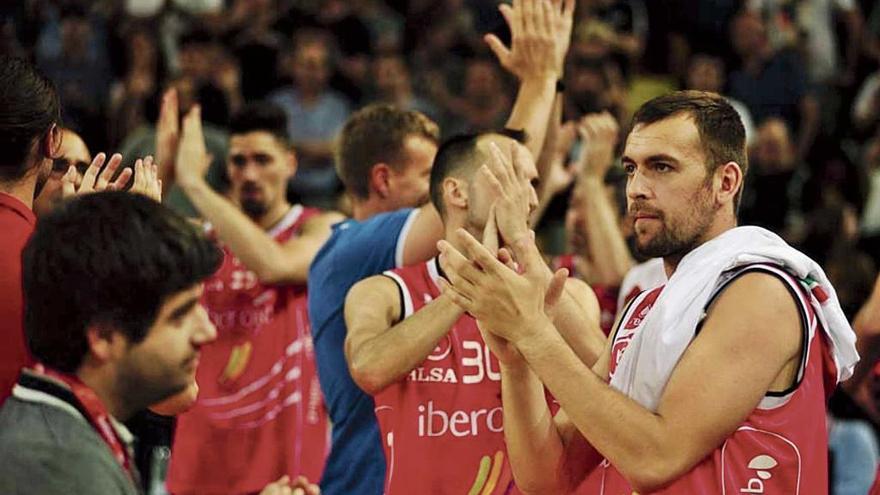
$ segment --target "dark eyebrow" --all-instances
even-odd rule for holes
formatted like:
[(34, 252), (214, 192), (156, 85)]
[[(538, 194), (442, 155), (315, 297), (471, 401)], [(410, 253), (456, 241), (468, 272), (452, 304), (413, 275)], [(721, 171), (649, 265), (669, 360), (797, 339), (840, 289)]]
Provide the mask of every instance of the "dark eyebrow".
[[(680, 160), (670, 155), (661, 153), (659, 154), (655, 154), (648, 157), (644, 160), (646, 164), (647, 163), (666, 162), (676, 164), (680, 163)], [(621, 159), (621, 162), (637, 163), (631, 158), (624, 155)]]
[(186, 314), (199, 302), (198, 298), (193, 297), (180, 305), (171, 312), (168, 318), (170, 320), (178, 320)]

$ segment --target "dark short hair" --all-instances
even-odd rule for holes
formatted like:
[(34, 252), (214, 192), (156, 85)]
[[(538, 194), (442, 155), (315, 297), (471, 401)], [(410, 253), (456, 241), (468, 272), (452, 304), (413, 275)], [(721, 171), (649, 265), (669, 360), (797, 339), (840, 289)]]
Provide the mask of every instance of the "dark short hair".
[[(637, 125), (648, 125), (683, 113), (688, 115), (693, 119), (698, 131), (702, 148), (707, 160), (706, 166), (709, 173), (713, 173), (718, 167), (729, 162), (734, 162), (740, 165), (744, 179), (748, 169), (744, 126), (738, 113), (725, 98), (715, 93), (691, 90), (670, 93), (653, 99), (644, 104), (634, 115), (632, 123), (633, 128)], [(734, 211), (738, 210), (742, 192), (742, 187), (734, 199)]]
[(370, 173), (374, 165), (383, 162), (396, 169), (402, 168), (404, 146), (406, 139), (412, 136), (420, 137), (435, 143), (439, 142), (439, 127), (430, 118), (419, 112), (412, 110), (402, 110), (392, 105), (382, 104), (374, 104), (366, 107), (353, 114), (348, 120), (341, 131), (336, 156), (337, 172), (348, 192), (357, 198), (364, 199), (369, 197), (369, 187)]
[(465, 175), (470, 176), (479, 164), (484, 163), (487, 158), (478, 147), (479, 139), (491, 135), (499, 135), (508, 137), (520, 143), (525, 143), (527, 136), (524, 130), (506, 129), (477, 133), (469, 133), (452, 136), (442, 143), (439, 147), (432, 166), (430, 180), (430, 198), (433, 205), (445, 220), (446, 210), (443, 196), (442, 183), (448, 177), (458, 175)]
[[(60, 104), (58, 95), (52, 82), (27, 61), (21, 58), (5, 56), (0, 56), (0, 181), (9, 181), (21, 179), (28, 171), (33, 164), (29, 163), (30, 155), (35, 143), (39, 146), (39, 141), (46, 137), (53, 124), (60, 122)], [(44, 154), (48, 154), (50, 150), (44, 150)]]
[(25, 302), (24, 317), (26, 338), (31, 353), (44, 364), (64, 372), (76, 372), (89, 352), (86, 331), (89, 326), (100, 325), (121, 333), (132, 343), (142, 342), (167, 298), (204, 280), (216, 271), (222, 258), (220, 250), (182, 216), (142, 195), (122, 192), (103, 192), (78, 197), (61, 204), (48, 216), (41, 218), (22, 255), (22, 276)]
[(286, 145), (288, 144), (288, 122), (286, 113), (276, 104), (265, 101), (261, 101), (248, 104), (236, 113), (232, 118), (229, 127), (229, 135), (245, 134), (253, 132), (265, 132), (269, 133)]

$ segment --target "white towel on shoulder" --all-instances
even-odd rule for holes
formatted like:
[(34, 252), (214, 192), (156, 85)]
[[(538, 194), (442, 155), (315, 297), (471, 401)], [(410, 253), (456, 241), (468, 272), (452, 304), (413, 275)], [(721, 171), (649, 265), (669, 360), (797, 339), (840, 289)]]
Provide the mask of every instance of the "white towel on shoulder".
[[(812, 281), (811, 303), (821, 324), (829, 339), (839, 382), (850, 377), (859, 358), (855, 346), (855, 335), (841, 308), (835, 292), (821, 267), (808, 257), (790, 246), (776, 234), (758, 227), (738, 227), (728, 231), (693, 250), (684, 257), (646, 317), (643, 326), (635, 335), (623, 354), (610, 384), (652, 411), (656, 411), (661, 396), (673, 370), (695, 335), (696, 328), (702, 317), (705, 306), (724, 273), (737, 267), (757, 263), (771, 263), (781, 267), (799, 279)], [(813, 295), (822, 292), (828, 297), (821, 301)]]

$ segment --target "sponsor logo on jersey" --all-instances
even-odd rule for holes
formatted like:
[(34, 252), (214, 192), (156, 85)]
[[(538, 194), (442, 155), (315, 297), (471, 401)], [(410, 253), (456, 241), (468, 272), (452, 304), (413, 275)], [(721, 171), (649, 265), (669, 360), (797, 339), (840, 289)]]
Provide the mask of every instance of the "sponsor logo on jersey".
[(503, 433), (503, 415), (501, 406), (489, 409), (487, 408), (471, 410), (455, 410), (447, 411), (437, 405), (432, 401), (426, 403), (418, 405), (418, 437), (438, 437), (449, 435), (456, 437), (473, 437), (483, 434)]
[(757, 494), (761, 494), (765, 493), (765, 487), (764, 482), (770, 480), (773, 476), (771, 472), (773, 468), (777, 467), (778, 463), (773, 457), (764, 454), (753, 457), (748, 464), (748, 470), (754, 470), (755, 477), (749, 479), (747, 483), (746, 487), (739, 489), (740, 493)]
[[(452, 344), (446, 336), (428, 357), (424, 364), (412, 370), (407, 376), (407, 381), (426, 383), (460, 383), (468, 385), (481, 383), (486, 379), (496, 382), (500, 381), (500, 367), (495, 357), (491, 353), (487, 345), (481, 341), (473, 340), (462, 340), (460, 348), (453, 353)], [(460, 361), (457, 366), (454, 360)]]

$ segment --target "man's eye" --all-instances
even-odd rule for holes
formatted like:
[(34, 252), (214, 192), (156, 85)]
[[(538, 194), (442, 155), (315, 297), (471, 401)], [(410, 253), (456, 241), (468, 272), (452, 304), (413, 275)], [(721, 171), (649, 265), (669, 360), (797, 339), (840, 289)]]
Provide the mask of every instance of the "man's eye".
[(624, 170), (627, 175), (632, 175), (635, 171), (635, 165), (631, 164), (627, 163), (629, 164), (624, 164), (623, 167)]

